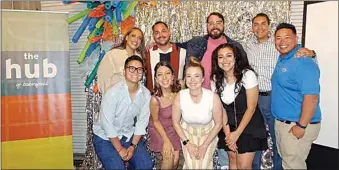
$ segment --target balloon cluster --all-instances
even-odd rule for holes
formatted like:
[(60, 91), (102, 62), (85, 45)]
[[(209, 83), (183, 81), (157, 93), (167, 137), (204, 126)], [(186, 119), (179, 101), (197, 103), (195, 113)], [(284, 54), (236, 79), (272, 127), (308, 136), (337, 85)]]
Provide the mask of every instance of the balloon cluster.
[[(77, 43), (85, 30), (88, 29), (90, 33), (87, 41), (84, 47), (81, 52), (79, 57), (77, 61), (79, 64), (83, 63), (86, 57), (90, 56), (95, 49), (99, 48), (102, 41), (106, 41), (113, 40), (119, 36), (119, 28), (120, 26), (120, 31), (123, 35), (136, 24), (133, 16), (131, 15), (135, 8), (138, 3), (137, 1), (72, 1), (63, 1), (64, 4), (68, 4), (80, 2), (83, 3), (87, 3), (87, 8), (80, 12), (70, 17), (66, 20), (68, 24), (70, 24), (84, 17), (83, 21), (77, 30), (72, 38), (72, 43)], [(98, 67), (103, 56), (104, 56), (105, 52), (104, 50), (100, 50), (99, 58), (94, 68), (87, 78), (85, 85), (88, 89), (96, 75)]]

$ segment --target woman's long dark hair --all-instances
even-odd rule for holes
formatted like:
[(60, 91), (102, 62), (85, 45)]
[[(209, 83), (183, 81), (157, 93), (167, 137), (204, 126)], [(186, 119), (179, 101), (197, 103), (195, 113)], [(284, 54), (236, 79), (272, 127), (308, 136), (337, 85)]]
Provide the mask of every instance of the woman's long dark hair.
[[(175, 77), (173, 68), (172, 67), (169, 62), (165, 61), (161, 61), (157, 63), (154, 69), (154, 83), (155, 81), (156, 82), (157, 70), (162, 66), (164, 66), (170, 69), (173, 76), (173, 81), (171, 87), (171, 92), (177, 93), (178, 92), (181, 90), (181, 87), (179, 83), (179, 80)], [(155, 84), (155, 86), (152, 93), (153, 94), (159, 97), (162, 97), (163, 95), (163, 93), (160, 86), (156, 83)]]
[(218, 53), (221, 49), (228, 48), (232, 50), (234, 54), (235, 59), (234, 70), (234, 76), (236, 79), (235, 88), (234, 92), (239, 92), (241, 86), (240, 85), (242, 81), (244, 71), (249, 70), (253, 71), (255, 73), (254, 69), (250, 66), (248, 61), (246, 57), (240, 51), (239, 47), (234, 44), (230, 43), (220, 44), (213, 52), (212, 55), (212, 72), (210, 78), (212, 80), (215, 82), (216, 92), (220, 97), (223, 91), (225, 86), (226, 86), (226, 81), (225, 83), (224, 79), (226, 76), (224, 71), (219, 67), (218, 62)]

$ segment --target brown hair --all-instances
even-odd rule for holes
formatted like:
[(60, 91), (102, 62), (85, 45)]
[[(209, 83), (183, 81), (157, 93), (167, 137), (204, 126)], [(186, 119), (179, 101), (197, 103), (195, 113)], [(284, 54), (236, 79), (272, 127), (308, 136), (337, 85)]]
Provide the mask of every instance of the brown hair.
[(126, 48), (127, 42), (126, 37), (129, 36), (131, 32), (135, 30), (139, 30), (142, 34), (142, 37), (140, 45), (136, 50), (141, 56), (144, 60), (145, 56), (145, 40), (143, 31), (140, 28), (134, 27), (130, 29), (123, 38), (123, 41), (120, 47), (124, 49)]
[[(161, 68), (159, 67), (164, 66), (170, 69), (173, 76), (173, 81), (172, 79), (173, 84), (171, 86), (171, 92), (175, 92), (176, 93), (180, 91), (181, 89), (181, 85), (180, 87), (179, 81), (174, 75), (174, 71), (172, 67), (169, 62), (165, 61), (161, 61), (157, 63), (154, 69), (154, 82), (156, 82), (156, 77), (158, 68)], [(160, 86), (156, 83), (152, 93), (153, 94), (159, 97), (163, 96), (163, 93)]]

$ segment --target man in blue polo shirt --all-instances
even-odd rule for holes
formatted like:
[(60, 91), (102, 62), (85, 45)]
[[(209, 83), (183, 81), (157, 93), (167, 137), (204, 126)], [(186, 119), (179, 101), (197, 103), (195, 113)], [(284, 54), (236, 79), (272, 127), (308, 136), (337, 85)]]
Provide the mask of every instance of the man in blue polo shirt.
[(320, 72), (319, 68), (315, 61), (311, 58), (296, 58), (292, 56), (302, 47), (298, 44), (298, 40), (295, 27), (292, 24), (282, 23), (277, 26), (275, 33), (275, 45), (280, 54), (275, 70), (272, 76), (272, 98), (271, 105), (272, 113), (275, 118), (275, 128), (276, 140), (279, 154), (282, 158), (282, 164), (284, 169), (307, 169), (305, 161), (309, 153), (313, 141), (317, 139), (320, 129), (321, 113), (319, 105), (319, 100), (320, 86), (319, 82)]

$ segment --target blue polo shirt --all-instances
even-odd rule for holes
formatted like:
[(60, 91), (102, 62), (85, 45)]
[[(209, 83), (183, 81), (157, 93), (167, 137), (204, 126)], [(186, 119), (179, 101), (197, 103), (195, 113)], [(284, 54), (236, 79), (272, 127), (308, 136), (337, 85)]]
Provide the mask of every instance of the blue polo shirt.
[[(320, 71), (318, 66), (312, 58), (308, 57), (295, 58), (294, 56), (297, 51), (302, 47), (299, 44), (296, 48), (291, 51), (285, 56), (280, 55), (273, 74), (271, 82), (272, 82), (271, 110), (273, 115), (276, 119), (283, 120), (293, 121), (294, 122), (299, 121), (301, 114), (303, 98), (304, 95), (319, 95), (320, 91), (319, 77), (320, 79)], [(319, 105), (319, 96), (318, 101), (316, 109), (314, 114), (310, 122), (317, 122), (321, 120), (321, 113)]]

